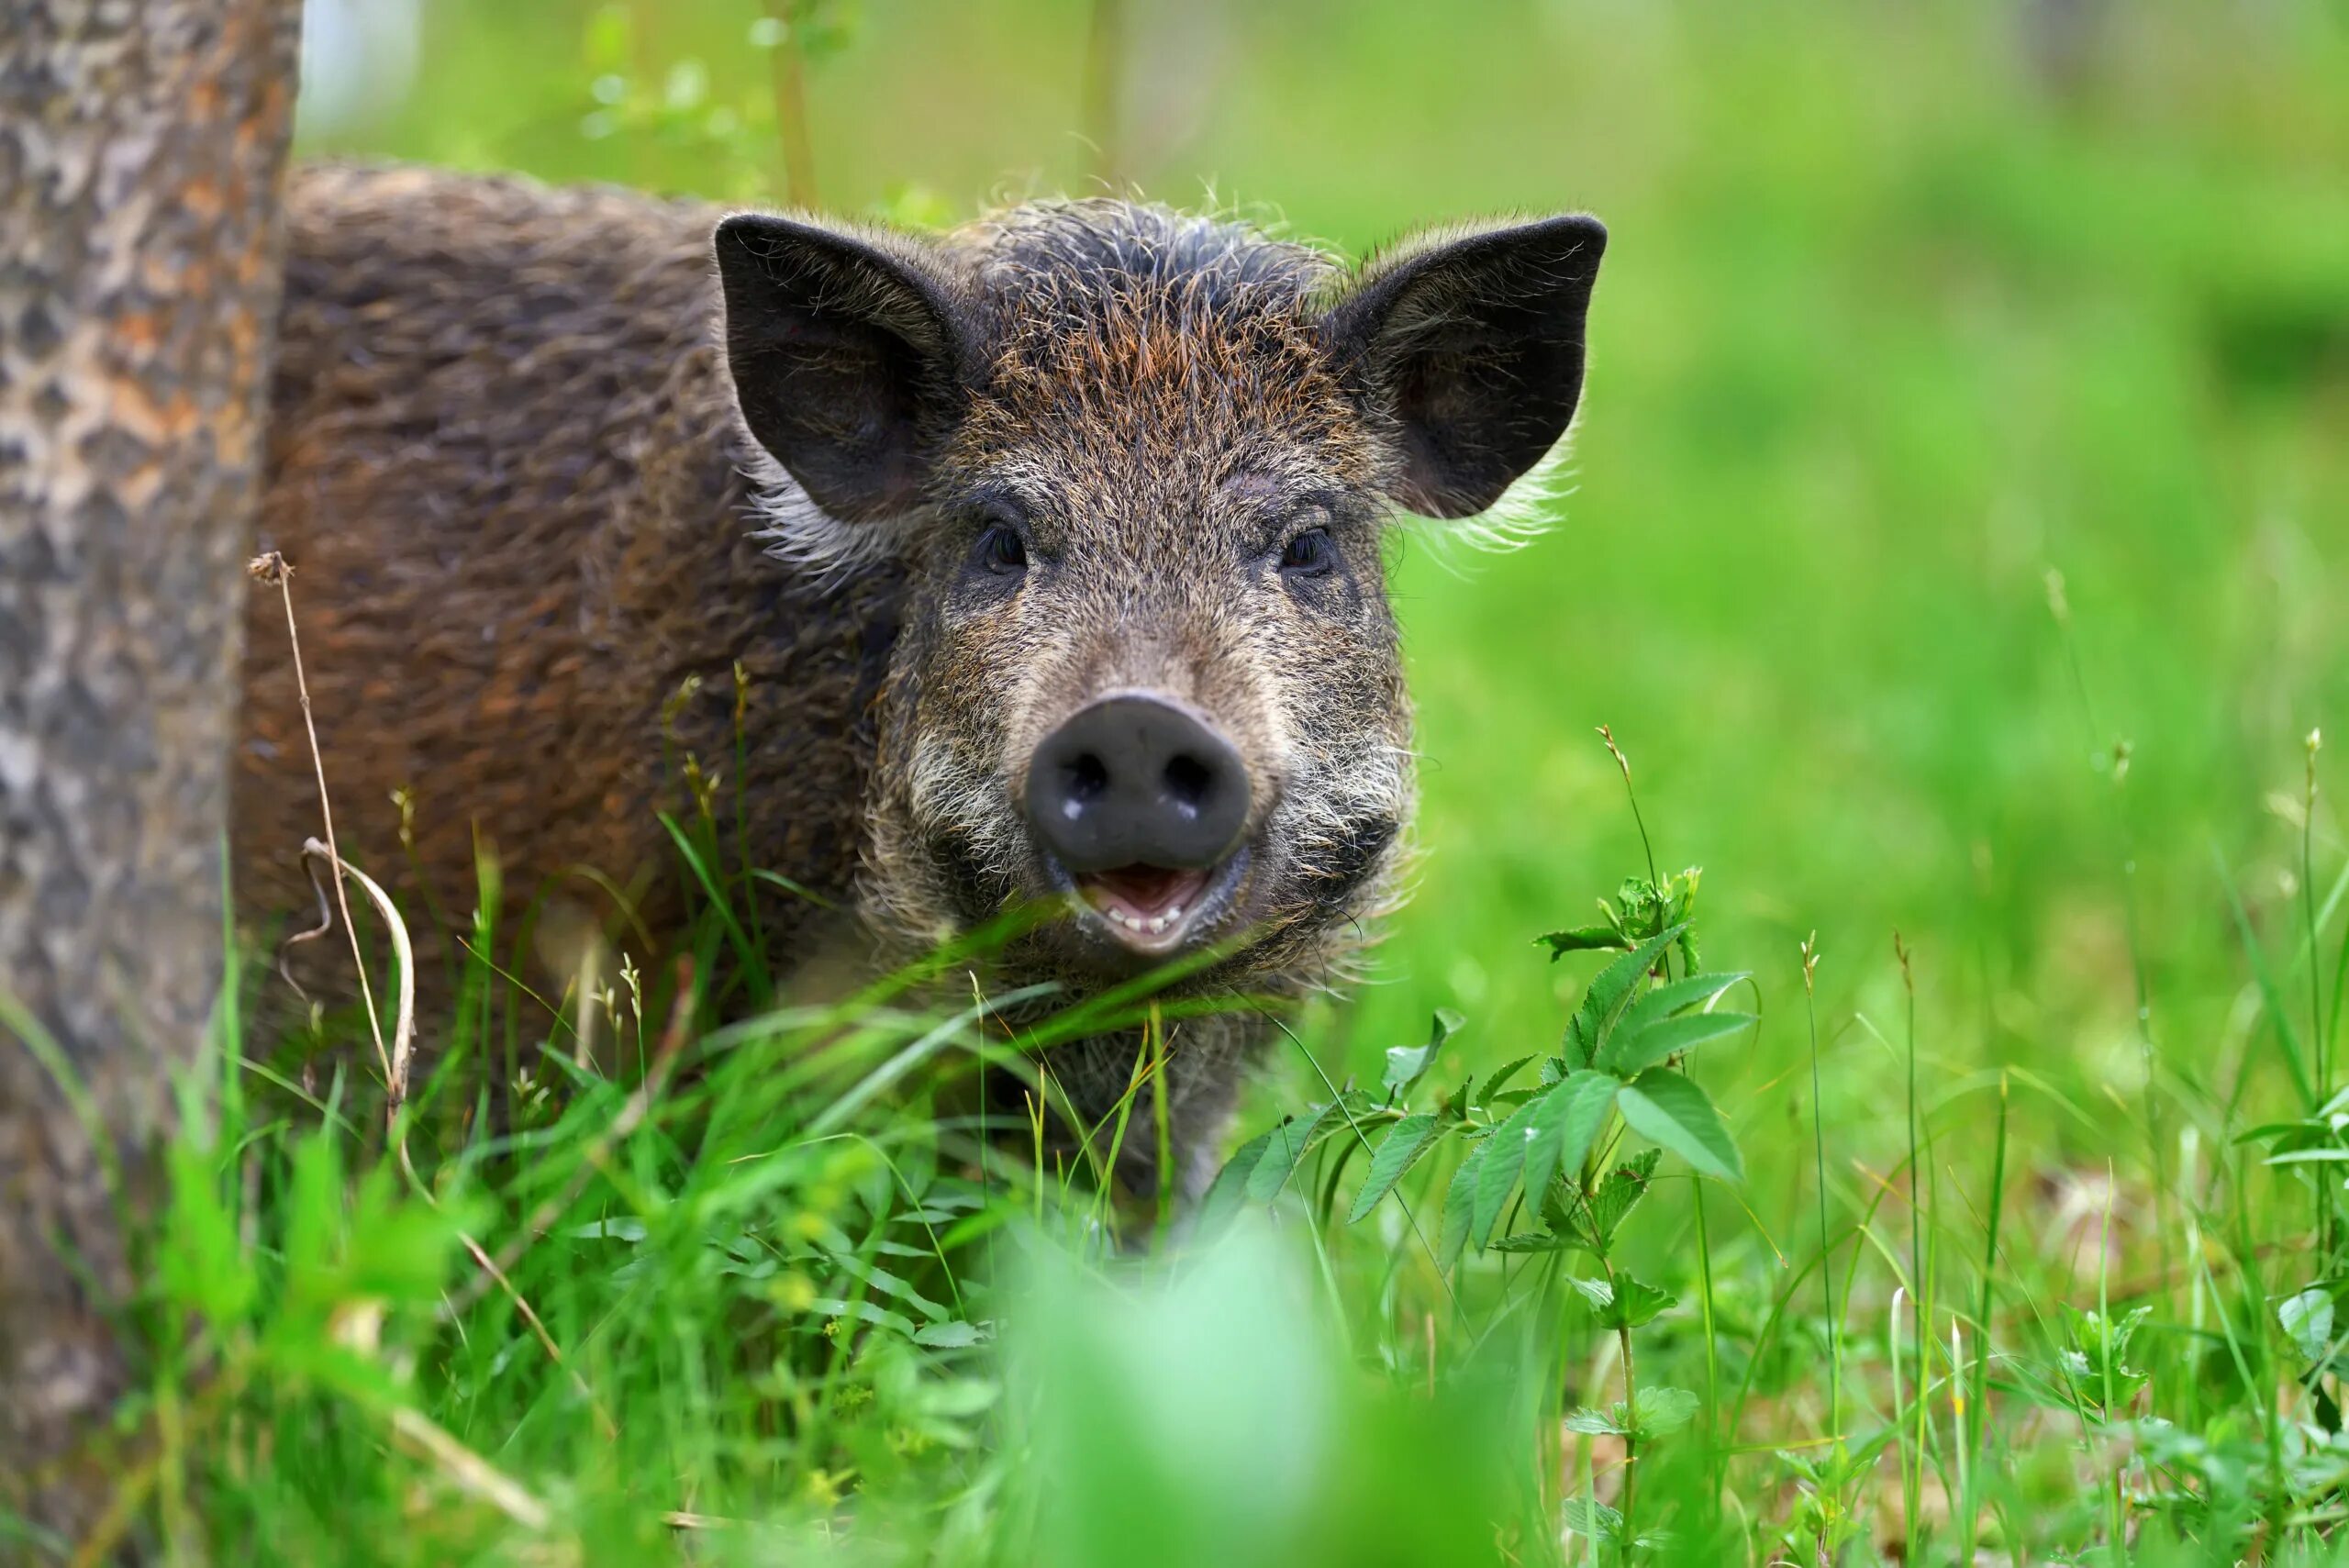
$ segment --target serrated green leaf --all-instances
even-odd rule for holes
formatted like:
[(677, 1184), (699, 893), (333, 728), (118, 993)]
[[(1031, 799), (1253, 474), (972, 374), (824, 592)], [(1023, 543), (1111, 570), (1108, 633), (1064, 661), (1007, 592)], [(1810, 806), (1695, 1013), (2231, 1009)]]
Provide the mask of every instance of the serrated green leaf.
[(1268, 1138), (1264, 1151), (1248, 1179), (1244, 1194), (1251, 1202), (1270, 1203), (1277, 1197), (1315, 1147), (1348, 1120), (1343, 1098), (1322, 1105), (1309, 1119), (1293, 1118), (1274, 1129)]
[(1660, 1020), (1707, 1006), (1736, 984), (1751, 977), (1746, 972), (1722, 972), (1695, 975), (1654, 987), (1637, 998), (1625, 1015), (1620, 1029), (1629, 1034)]
[(1572, 951), (1622, 950), (1627, 944), (1611, 924), (1601, 923), (1545, 933), (1535, 940), (1537, 944), (1548, 944), (1553, 961)]
[(1242, 1144), (1218, 1173), (1200, 1203), (1198, 1225), (1203, 1232), (1211, 1233), (1245, 1202), (1247, 1184), (1275, 1135), (1269, 1130)]
[(1699, 1406), (1698, 1396), (1691, 1391), (1670, 1386), (1643, 1386), (1637, 1391), (1631, 1425), (1642, 1439), (1663, 1435), (1685, 1426), (1692, 1419)]
[(1759, 1021), (1754, 1014), (1719, 1011), (1661, 1018), (1633, 1031), (1627, 1023), (1613, 1032), (1600, 1051), (1599, 1066), (1620, 1076), (1631, 1076), (1687, 1051), (1740, 1031)]
[(1603, 1326), (1619, 1329), (1642, 1327), (1675, 1303), (1677, 1298), (1623, 1272), (1618, 1272), (1612, 1284), (1604, 1279), (1587, 1280), (1568, 1276), (1566, 1284), (1581, 1295)]
[(1544, 1231), (1517, 1231), (1494, 1239), (1489, 1245), (1488, 1251), (1510, 1254), (1537, 1254), (1566, 1250), (1579, 1245), (1573, 1238)]
[(1681, 1157), (1699, 1171), (1734, 1183), (1742, 1181), (1742, 1161), (1720, 1116), (1702, 1089), (1687, 1076), (1661, 1067), (1651, 1067), (1620, 1091), (1616, 1106), (1631, 1129)]
[(1623, 1532), (1622, 1516), (1616, 1510), (1591, 1498), (1574, 1497), (1566, 1499), (1562, 1507), (1562, 1518), (1565, 1529), (1572, 1533), (1592, 1540), (1620, 1544)]
[(1447, 1127), (1433, 1113), (1419, 1113), (1397, 1121), (1375, 1151), (1364, 1185), (1349, 1213), (1349, 1223), (1356, 1223), (1367, 1216), (1418, 1161), (1431, 1150)]
[(1594, 1436), (1609, 1435), (1629, 1435), (1630, 1429), (1618, 1419), (1612, 1409), (1607, 1412), (1580, 1407), (1566, 1417), (1562, 1424), (1566, 1430), (1579, 1434)]
[(1479, 1141), (1463, 1160), (1447, 1188), (1442, 1208), (1438, 1253), (1439, 1261), (1447, 1268), (1457, 1259), (1468, 1237), (1482, 1164), (1489, 1146), (1489, 1140)]
[(1470, 1240), (1480, 1251), (1486, 1246), (1511, 1192), (1515, 1189), (1525, 1162), (1527, 1150), (1533, 1134), (1533, 1117), (1531, 1106), (1522, 1106), (1491, 1134), (1487, 1141), (1475, 1196)]
[(1608, 1033), (1634, 998), (1640, 980), (1650, 971), (1665, 947), (1685, 929), (1685, 926), (1673, 926), (1651, 938), (1607, 967), (1590, 983), (1566, 1032), (1566, 1056), (1575, 1067), (1593, 1066)]
[(1475, 1096), (1475, 1103), (1482, 1104), (1488, 1102), (1510, 1078), (1534, 1060), (1534, 1056), (1527, 1055), (1510, 1061), (1496, 1072), (1486, 1082), (1481, 1094)]
[(1620, 1270), (1615, 1276), (1614, 1299), (1606, 1319), (1609, 1327), (1636, 1329), (1643, 1326), (1676, 1303), (1676, 1296)]
[(1527, 1192), (1538, 1202), (1546, 1195), (1553, 1177), (1561, 1171), (1577, 1172), (1596, 1139), (1620, 1084), (1608, 1074), (1585, 1069), (1573, 1074), (1542, 1098), (1534, 1111), (1533, 1136), (1527, 1149), (1524, 1174)]
[(1644, 1196), (1663, 1155), (1659, 1149), (1644, 1149), (1623, 1162), (1601, 1182), (1590, 1204), (1590, 1220), (1599, 1250), (1603, 1251), (1624, 1218)]

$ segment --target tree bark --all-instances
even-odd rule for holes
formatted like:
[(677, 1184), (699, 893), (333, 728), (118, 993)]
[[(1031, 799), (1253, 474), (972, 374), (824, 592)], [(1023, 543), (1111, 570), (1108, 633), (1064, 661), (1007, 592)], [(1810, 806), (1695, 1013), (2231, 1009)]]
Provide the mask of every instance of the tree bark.
[(139, 1200), (147, 1148), (163, 1126), (171, 1064), (192, 1061), (212, 1013), (222, 970), (221, 874), (244, 557), (257, 495), (267, 375), (281, 279), (279, 199), (291, 121), (299, 0), (0, 0), (0, 1506), (63, 1538), (81, 1534), (105, 1499), (104, 1465), (84, 1449), (85, 1429), (125, 1386), (125, 1365), (109, 1321), (133, 1285), (118, 1215)]

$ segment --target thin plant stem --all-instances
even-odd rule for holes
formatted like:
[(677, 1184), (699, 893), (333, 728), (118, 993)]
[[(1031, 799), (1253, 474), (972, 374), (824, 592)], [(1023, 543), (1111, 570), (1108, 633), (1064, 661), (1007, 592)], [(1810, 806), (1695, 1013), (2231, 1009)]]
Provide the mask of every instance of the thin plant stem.
[(1636, 1373), (1631, 1332), (1628, 1324), (1620, 1324), (1617, 1329), (1623, 1367), (1625, 1424), (1623, 1485), (1620, 1496), (1623, 1536), (1627, 1543), (1636, 1539), (1636, 1488), (1638, 1477), (1639, 1440), (1637, 1431)]
[[(1973, 1397), (1977, 1441), (1982, 1445), (1970, 1473), (1977, 1477), (1987, 1470), (1989, 1429), (1987, 1397), (1993, 1329), (1999, 1229), (2004, 1198), (2009, 1089), (2009, 1076), (2003, 1070), (2000, 1074), (1984, 1252), (1976, 1318), (1980, 1342), (1976, 1355)], [(1979, 1526), (1978, 1503), (1969, 1485), (1965, 1494), (1965, 1548), (1959, 1561), (1974, 1562)]]
[(1659, 884), (1657, 866), (1649, 835), (1632, 787), (1631, 771), (1627, 756), (1619, 747), (1611, 732), (1611, 726), (1602, 725), (1598, 727), (1598, 731), (1608, 750), (1617, 762), (1626, 786), (1627, 795), (1642, 843), (1650, 883)]
[[(1829, 1340), (1829, 1437), (1832, 1446), (1831, 1462), (1839, 1474), (1842, 1461), (1839, 1320), (1831, 1263), (1833, 1242), (1829, 1227), (1821, 1086), (1815, 995), (1815, 973), (1819, 956), (1815, 931), (1800, 946), (1808, 1018), (1812, 1089), (1815, 1169), (1821, 1254), (1822, 1286), (1828, 1297), (1825, 1304)], [(1827, 1540), (1820, 1542), (1822, 1558), (1831, 1555)]]
[(1700, 1179), (1692, 1182), (1700, 1270), (1702, 1323), (1706, 1350), (1705, 1457), (1709, 1487), (1707, 1502), (1708, 1511), (1717, 1507), (1723, 1481), (1719, 1425), (1719, 1357), (1710, 1248), (1705, 1207), (1705, 1183)]
[(1904, 1562), (1917, 1562), (1916, 1512), (1923, 1481), (1929, 1318), (1924, 1296), (1925, 1184), (1930, 1177), (1930, 1164), (1920, 1156), (1914, 976), (1910, 952), (1897, 929), (1893, 940), (1904, 989), (1906, 1010), (1906, 1109), (1911, 1195), (1910, 1211), (1910, 1309), (1912, 1334), (1918, 1355), (1918, 1395), (1913, 1452), (1905, 1457), (1902, 1470), (1904, 1498)]
[[(2332, 1075), (2315, 901), (2312, 853), (2312, 830), (2318, 790), (2317, 757), (2321, 745), (2321, 730), (2311, 729), (2305, 741), (2307, 756), (2301, 828), (2300, 885), (2308, 955), (2311, 1016), (2311, 1051), (2316, 1094), (2320, 1105), (2330, 1098)], [(2318, 1207), (2319, 1273), (2330, 1273), (2333, 1248), (2333, 1208), (2329, 1180), (2321, 1173), (2313, 1181)]]
[(1093, 0), (1084, 62), (1081, 121), (1093, 155), (1093, 173), (1105, 186), (1114, 189), (1121, 177), (1122, 63), (1126, 34), (1124, 0)]
[(814, 209), (818, 204), (805, 91), (805, 50), (801, 33), (813, 8), (807, 0), (768, 0), (768, 15), (783, 25), (784, 35), (770, 53), (777, 131), (785, 172), (785, 196), (796, 207)]

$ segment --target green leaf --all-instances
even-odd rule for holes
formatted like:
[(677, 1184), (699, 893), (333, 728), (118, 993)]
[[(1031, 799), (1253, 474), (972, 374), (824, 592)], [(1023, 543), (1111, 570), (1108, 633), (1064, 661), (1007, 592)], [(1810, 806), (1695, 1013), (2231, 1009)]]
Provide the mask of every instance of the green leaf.
[(1616, 1105), (1631, 1129), (1686, 1160), (1697, 1170), (1729, 1181), (1742, 1182), (1740, 1156), (1717, 1109), (1703, 1091), (1688, 1077), (1661, 1067), (1650, 1067), (1619, 1093)]
[(320, 1131), (303, 1139), (293, 1151), (291, 1177), (284, 1205), (284, 1297), (279, 1313), (284, 1322), (323, 1321), (335, 1303), (333, 1276), (343, 1220), (344, 1183), (340, 1154), (331, 1133)]
[(1692, 1419), (1699, 1406), (1698, 1396), (1691, 1391), (1669, 1386), (1643, 1386), (1637, 1391), (1631, 1425), (1642, 1439), (1663, 1435), (1685, 1426)]
[(1634, 1032), (1653, 1023), (1697, 1009), (1704, 1008), (1738, 984), (1751, 977), (1746, 972), (1721, 972), (1697, 975), (1656, 986), (1639, 997), (1625, 1015), (1621, 1028), (1625, 1033)]
[(916, 1343), (931, 1349), (952, 1349), (966, 1348), (979, 1343), (984, 1336), (977, 1327), (966, 1321), (954, 1320), (926, 1325), (916, 1331), (913, 1337)]
[(1612, 1284), (1606, 1280), (1586, 1280), (1569, 1276), (1566, 1283), (1585, 1298), (1602, 1325), (1614, 1329), (1638, 1328), (1649, 1322), (1676, 1302), (1676, 1297), (1624, 1272), (1618, 1272)]
[(1453, 1009), (1438, 1009), (1432, 1017), (1429, 1041), (1423, 1046), (1389, 1048), (1386, 1053), (1386, 1067), (1382, 1076), (1382, 1086), (1394, 1094), (1407, 1093), (1428, 1071), (1443, 1045), (1465, 1025), (1464, 1017)]
[(1574, 1497), (1565, 1500), (1562, 1507), (1563, 1523), (1568, 1531), (1587, 1539), (1620, 1544), (1623, 1532), (1623, 1519), (1620, 1512), (1591, 1498)]
[(175, 1299), (205, 1317), (216, 1328), (225, 1328), (242, 1318), (253, 1301), (257, 1283), (239, 1245), (235, 1225), (221, 1195), (214, 1154), (188, 1140), (173, 1141), (168, 1164), (172, 1195), (161, 1240), (161, 1267), (163, 1284)]
[(1408, 1092), (1427, 1072), (1433, 1053), (1429, 1046), (1390, 1047), (1385, 1052), (1386, 1064), (1382, 1075), (1382, 1086), (1395, 1095)]
[(1662, 951), (1686, 927), (1670, 927), (1609, 965), (1589, 985), (1566, 1033), (1566, 1055), (1579, 1068), (1593, 1065), (1609, 1032), (1633, 998), (1640, 982), (1653, 966)]
[(1457, 1258), (1467, 1239), (1483, 1162), (1489, 1146), (1488, 1140), (1479, 1142), (1461, 1162), (1447, 1189), (1443, 1204), (1438, 1251), (1439, 1262), (1447, 1267)]
[(2062, 1304), (2071, 1344), (2060, 1351), (2059, 1360), (2079, 1401), (2108, 1419), (2124, 1410), (2150, 1376), (2127, 1365), (2127, 1354), (2132, 1336), (2150, 1314), (2150, 1307), (2138, 1307), (2111, 1322), (2096, 1311), (2085, 1311)]
[(913, 1284), (890, 1272), (866, 1262), (852, 1254), (830, 1254), (829, 1261), (845, 1273), (861, 1280), (873, 1291), (903, 1301), (931, 1324), (941, 1324), (951, 1319), (951, 1308), (924, 1296)]
[(1620, 1271), (1615, 1277), (1615, 1303), (1609, 1326), (1635, 1329), (1643, 1326), (1676, 1303), (1676, 1296)]
[(1532, 1107), (1523, 1106), (1494, 1132), (1487, 1140), (1474, 1201), (1470, 1239), (1480, 1251), (1486, 1246), (1525, 1164), (1528, 1147), (1534, 1134)]
[(1545, 933), (1535, 940), (1537, 944), (1548, 943), (1553, 961), (1571, 951), (1622, 950), (1627, 944), (1612, 925), (1602, 923)]
[(809, 1313), (829, 1318), (848, 1318), (877, 1327), (887, 1329), (906, 1338), (912, 1339), (916, 1332), (913, 1323), (904, 1316), (866, 1300), (852, 1301), (840, 1298), (818, 1298), (809, 1304)]
[(1566, 1250), (1580, 1245), (1572, 1238), (1544, 1230), (1513, 1232), (1492, 1240), (1488, 1251), (1510, 1254), (1539, 1254)]
[(1599, 1066), (1618, 1075), (1629, 1076), (1709, 1041), (1741, 1031), (1759, 1021), (1754, 1015), (1740, 1012), (1709, 1012), (1658, 1019), (1634, 1031), (1628, 1021), (1614, 1032), (1599, 1053)]
[(1477, 1104), (1487, 1103), (1511, 1077), (1535, 1059), (1528, 1054), (1511, 1061), (1497, 1070), (1485, 1084), (1482, 1094), (1475, 1097)]
[(1397, 1121), (1374, 1153), (1367, 1177), (1349, 1213), (1349, 1223), (1356, 1223), (1367, 1216), (1419, 1160), (1431, 1149), (1448, 1126), (1431, 1113), (1419, 1113)]
[(1248, 1183), (1272, 1140), (1275, 1131), (1267, 1131), (1243, 1144), (1221, 1168), (1200, 1204), (1198, 1225), (1203, 1233), (1211, 1233), (1245, 1202)]
[(2313, 1285), (2284, 1300), (2277, 1308), (2279, 1324), (2305, 1362), (2315, 1362), (2323, 1360), (2331, 1344), (2334, 1319), (2334, 1307), (2329, 1292)]
[(1612, 1402), (1605, 1410), (1579, 1407), (1562, 1422), (1567, 1430), (1586, 1435), (1634, 1436), (1643, 1440), (1666, 1434), (1688, 1424), (1699, 1407), (1698, 1396), (1690, 1391), (1666, 1386), (1640, 1388), (1632, 1409), (1628, 1412), (1622, 1401)]
[(1661, 1151), (1648, 1148), (1627, 1159), (1603, 1180), (1590, 1203), (1590, 1219), (1598, 1247), (1603, 1250), (1624, 1218), (1636, 1207), (1647, 1191), (1662, 1156)]
[(1547, 1094), (1533, 1108), (1532, 1137), (1526, 1151), (1524, 1178), (1527, 1191), (1538, 1204), (1547, 1195), (1552, 1178), (1560, 1172), (1577, 1173), (1598, 1135), (1620, 1084), (1609, 1074), (1586, 1070), (1575, 1073)]
[(1251, 1202), (1268, 1204), (1276, 1199), (1316, 1145), (1346, 1120), (1346, 1111), (1342, 1098), (1320, 1106), (1309, 1120), (1289, 1119), (1272, 1130), (1264, 1151), (1247, 1181), (1244, 1194)]

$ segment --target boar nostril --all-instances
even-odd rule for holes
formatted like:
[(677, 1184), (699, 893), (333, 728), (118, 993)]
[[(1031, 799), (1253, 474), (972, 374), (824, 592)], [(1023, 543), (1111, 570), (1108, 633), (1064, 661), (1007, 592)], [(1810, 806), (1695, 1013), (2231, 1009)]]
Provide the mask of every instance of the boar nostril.
[(1166, 762), (1163, 776), (1169, 796), (1194, 817), (1207, 803), (1214, 785), (1214, 771), (1208, 764), (1186, 752), (1176, 755)]
[(1143, 864), (1168, 869), (1204, 869), (1219, 863), (1235, 849), (1248, 817), (1252, 789), (1248, 768), (1234, 746), (1203, 717), (1166, 698), (1144, 693), (1125, 693), (1098, 700), (1073, 715), (1041, 741), (1029, 765), (1027, 814), (1041, 841), (1072, 875)]
[(1079, 755), (1067, 763), (1064, 770), (1065, 792), (1062, 806), (1063, 814), (1080, 812), (1085, 806), (1098, 798), (1108, 787), (1109, 776), (1107, 767), (1099, 757), (1089, 752)]

